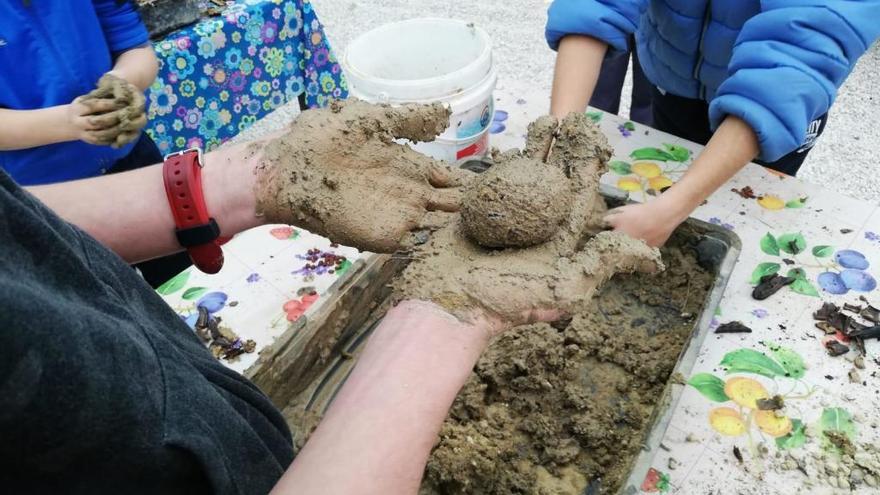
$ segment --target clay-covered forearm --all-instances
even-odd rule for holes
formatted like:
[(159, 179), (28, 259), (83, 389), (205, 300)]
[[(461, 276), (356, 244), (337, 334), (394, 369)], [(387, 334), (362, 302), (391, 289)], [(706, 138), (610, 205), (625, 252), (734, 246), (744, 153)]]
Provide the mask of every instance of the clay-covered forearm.
[(111, 72), (117, 76), (122, 78), (138, 87), (142, 92), (152, 85), (158, 73), (158, 61), (154, 50), (150, 44), (144, 46), (131, 49), (124, 52), (118, 56)]
[(757, 137), (747, 123), (735, 116), (727, 116), (713, 136), (682, 178), (661, 196), (679, 213), (682, 221), (707, 198), (757, 156), (759, 149)]
[(488, 342), (488, 331), (480, 326), (465, 325), (432, 304), (419, 301), (405, 301), (392, 308), (375, 331), (358, 363), (320, 424), (272, 494), (416, 494), (428, 456), (450, 406)]
[[(162, 165), (158, 164), (133, 171), (52, 185), (31, 187), (29, 191), (64, 219), (82, 229), (127, 261), (133, 263), (178, 252), (182, 249), (175, 236), (175, 225), (165, 192)], [(225, 147), (204, 157), (205, 166), (202, 170), (203, 189), (209, 214), (217, 221), (223, 236), (231, 236), (245, 229), (259, 225), (263, 221), (256, 214), (253, 190), (255, 166), (259, 157), (247, 152), (243, 145)]]
[(551, 99), (551, 114), (560, 119), (573, 112), (584, 112), (595, 88), (601, 68), (602, 61), (607, 50), (607, 44), (602, 41), (592, 37), (576, 35), (569, 35), (561, 40), (558, 50)]
[(18, 150), (32, 148), (49, 144), (77, 140), (77, 130), (68, 122), (68, 105), (60, 105), (43, 109), (27, 110), (13, 110), (0, 108), (0, 150)]

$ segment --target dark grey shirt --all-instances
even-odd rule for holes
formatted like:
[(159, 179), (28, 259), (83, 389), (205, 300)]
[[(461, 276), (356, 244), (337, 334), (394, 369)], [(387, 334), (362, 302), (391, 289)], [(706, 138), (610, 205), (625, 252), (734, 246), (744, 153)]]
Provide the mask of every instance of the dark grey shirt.
[(63, 221), (0, 171), (0, 488), (3, 493), (267, 493), (293, 459), (291, 436), (282, 416), (254, 385), (215, 361), (193, 333), (129, 266), (86, 234)]

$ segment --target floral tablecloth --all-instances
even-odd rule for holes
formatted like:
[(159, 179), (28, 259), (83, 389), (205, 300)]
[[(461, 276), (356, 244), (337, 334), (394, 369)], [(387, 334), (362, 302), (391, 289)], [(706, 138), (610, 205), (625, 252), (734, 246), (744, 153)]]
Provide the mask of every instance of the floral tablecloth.
[[(693, 216), (733, 231), (742, 241), (742, 250), (709, 331), (724, 323), (738, 321), (751, 328), (751, 333), (709, 334), (700, 349), (693, 372), (672, 388), (677, 401), (660, 447), (624, 493), (730, 494), (879, 493), (880, 451), (869, 450), (880, 443), (880, 380), (880, 343), (869, 339), (864, 358), (842, 333), (817, 328), (813, 313), (824, 303), (880, 306), (876, 281), (880, 264), (880, 208), (750, 164), (700, 206)], [(321, 306), (323, 296), (346, 266), (339, 258), (352, 262), (365, 255), (288, 226), (267, 226), (244, 233), (227, 244), (227, 266), (217, 275), (207, 276), (191, 268), (160, 291), (182, 316), (192, 319), (198, 305), (211, 306), (241, 337), (255, 340), (259, 352), (291, 325)], [(603, 183), (628, 191), (636, 201), (650, 201), (656, 191), (679, 179), (702, 147), (610, 114), (590, 112), (616, 151)], [(550, 108), (548, 96), (526, 86), (502, 81), (496, 93), (496, 111), (492, 126), (492, 145), (503, 149), (523, 146), (527, 123)], [(796, 280), (768, 300), (758, 301), (750, 296), (756, 279), (778, 271)], [(758, 409), (757, 400), (778, 395), (786, 405), (778, 412)], [(257, 358), (248, 353), (229, 366), (244, 372)], [(335, 259), (333, 271), (314, 260)], [(830, 442), (825, 432), (833, 432), (844, 448)], [(851, 444), (853, 456), (842, 451)]]
[(147, 131), (163, 153), (195, 146), (210, 150), (233, 137), (276, 108), (301, 98), (307, 107), (323, 106), (332, 98), (347, 97), (347, 87), (340, 68), (309, 0), (245, 0), (233, 3), (219, 16), (205, 19), (195, 25), (173, 33), (154, 45), (160, 64), (159, 75), (149, 91)]

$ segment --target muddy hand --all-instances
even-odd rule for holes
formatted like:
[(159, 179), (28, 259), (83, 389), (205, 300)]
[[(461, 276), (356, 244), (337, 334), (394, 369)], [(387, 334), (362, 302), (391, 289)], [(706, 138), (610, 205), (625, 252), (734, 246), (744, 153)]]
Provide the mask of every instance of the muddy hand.
[(393, 252), (409, 239), (410, 232), (443, 223), (440, 212), (458, 211), (461, 196), (460, 187), (470, 181), (475, 174), (456, 168), (451, 168), (416, 152), (394, 140), (431, 141), (447, 127), (449, 111), (439, 104), (430, 106), (409, 105), (397, 108), (372, 105), (358, 101), (334, 102), (330, 109), (305, 111), (283, 134), (271, 140), (254, 145), (255, 152), (263, 154), (263, 164), (258, 172), (257, 187), (258, 210), (271, 222), (290, 223), (344, 244), (375, 252)]
[(135, 86), (124, 79), (116, 76), (111, 73), (106, 73), (99, 81), (97, 88), (77, 101), (89, 109), (87, 117), (90, 130), (82, 139), (91, 144), (111, 146), (115, 148), (121, 147), (137, 139), (140, 135), (141, 129), (147, 124), (145, 98), (142, 92)]
[[(619, 233), (600, 231), (606, 208), (598, 191), (599, 176), (605, 169), (610, 150), (604, 137), (583, 115), (570, 115), (558, 127), (556, 119), (544, 118), (531, 125), (527, 149), (522, 155), (511, 154), (465, 188), (461, 218), (435, 232), (424, 246), (419, 247), (396, 287), (396, 299), (420, 299), (435, 302), (462, 319), (490, 318), (499, 330), (534, 321), (548, 321), (584, 309), (597, 289), (615, 273), (636, 272), (652, 273), (662, 269), (659, 251)], [(545, 164), (547, 136), (559, 129), (549, 161)], [(533, 228), (548, 236), (537, 239), (528, 235)], [(488, 198), (486, 205), (473, 206)], [(558, 226), (548, 231), (546, 225)]]
[(663, 269), (658, 251), (625, 235), (612, 232), (602, 232), (588, 240), (582, 249), (565, 257), (555, 246), (546, 244), (529, 248), (498, 251), (487, 250), (472, 243), (463, 236), (458, 225), (453, 223), (433, 234), (427, 244), (414, 254), (414, 258), (396, 285), (396, 300), (415, 299), (432, 301), (465, 321), (484, 317), (495, 322), (498, 331), (536, 321), (554, 321), (584, 309), (598, 288), (615, 274), (636, 272), (653, 273)]

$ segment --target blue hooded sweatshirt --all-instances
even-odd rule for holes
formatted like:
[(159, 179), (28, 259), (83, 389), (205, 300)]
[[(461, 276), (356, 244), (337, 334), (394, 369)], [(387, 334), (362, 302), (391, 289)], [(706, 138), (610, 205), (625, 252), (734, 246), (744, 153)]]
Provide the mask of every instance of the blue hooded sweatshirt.
[[(113, 56), (148, 43), (148, 34), (137, 13), (130, 3), (113, 0), (2, 0), (0, 4), (0, 107), (17, 110), (37, 109), (66, 104), (94, 89), (99, 78), (112, 68)], [(74, 141), (14, 151), (0, 151), (0, 166), (22, 185), (50, 183), (98, 175), (130, 152), (133, 144), (117, 149)]]
[(569, 34), (588, 35), (604, 41), (613, 49), (625, 50), (629, 35), (635, 32), (639, 57), (647, 78), (659, 88), (679, 96), (710, 101), (710, 120), (714, 129), (729, 114), (745, 120), (758, 135), (762, 159), (771, 163), (801, 146), (806, 138), (808, 124), (829, 110), (841, 85), (858, 59), (880, 35), (880, 0), (555, 0), (549, 10), (546, 37), (552, 49), (557, 49), (560, 39)]

